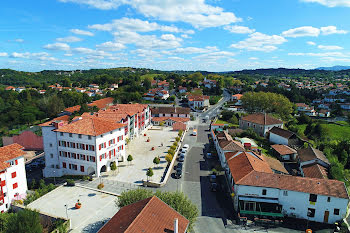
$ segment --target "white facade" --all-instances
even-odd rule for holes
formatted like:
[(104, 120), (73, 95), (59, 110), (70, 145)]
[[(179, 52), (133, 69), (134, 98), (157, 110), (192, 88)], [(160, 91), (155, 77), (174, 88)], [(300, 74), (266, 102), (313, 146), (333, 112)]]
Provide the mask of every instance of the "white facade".
[(288, 139), (280, 136), (280, 135), (275, 134), (271, 132), (270, 133), (269, 140), (271, 143), (283, 145), (288, 145)]
[(83, 135), (58, 132), (52, 131), (56, 128), (52, 126), (42, 126), (45, 160), (46, 165), (43, 171), (44, 177), (59, 177), (65, 175), (90, 175), (95, 174), (100, 177), (101, 170), (106, 171), (110, 170), (111, 163), (115, 161), (118, 166), (118, 161), (125, 161), (125, 131), (124, 127), (96, 136)]
[(255, 123), (247, 121), (240, 119), (239, 122), (240, 128), (245, 130), (246, 129), (251, 128), (258, 134), (262, 136), (266, 136), (267, 132), (268, 132), (274, 127), (284, 128), (283, 127), (283, 123), (279, 124), (267, 125), (262, 125)]
[[(273, 203), (277, 203), (282, 206), (282, 215), (292, 217), (303, 219), (307, 219), (311, 221), (324, 222), (332, 224), (345, 218), (348, 204), (348, 199), (346, 199), (330, 196), (317, 195), (316, 202), (311, 202), (309, 193), (298, 192), (289, 190), (282, 190), (274, 188), (260, 187), (239, 185), (235, 185), (235, 199), (234, 197), (235, 208), (238, 208), (238, 199), (250, 199), (241, 197), (252, 197), (255, 202), (267, 202), (267, 200)], [(315, 212), (313, 217), (307, 215), (309, 209), (314, 209)], [(263, 190), (266, 190), (266, 195), (263, 195)]]
[(0, 211), (3, 212), (7, 211), (10, 207), (11, 201), (19, 199), (23, 199), (26, 197), (27, 185), (27, 181), (26, 177), (24, 157), (21, 156), (14, 159), (6, 161), (10, 163), (10, 167), (9, 167), (4, 170), (0, 172), (1, 186), (0, 184), (1, 189), (0, 204)]

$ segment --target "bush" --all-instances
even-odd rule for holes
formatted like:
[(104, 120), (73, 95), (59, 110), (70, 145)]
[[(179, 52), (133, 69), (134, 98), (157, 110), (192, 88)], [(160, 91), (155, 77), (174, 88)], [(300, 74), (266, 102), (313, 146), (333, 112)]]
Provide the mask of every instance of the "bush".
[(183, 135), (183, 131), (181, 129), (178, 134), (179, 138), (180, 137)]
[(170, 149), (175, 151), (176, 150), (176, 146), (174, 145), (173, 144), (170, 148)]
[(173, 144), (175, 147), (176, 149), (178, 145), (178, 142), (174, 142)]
[(172, 162), (173, 156), (174, 155), (168, 154), (165, 156), (165, 160), (170, 164)]
[(66, 180), (67, 186), (75, 186), (75, 184), (74, 180), (70, 179), (68, 179)]
[(6, 225), (6, 233), (17, 233), (22, 232), (39, 233), (43, 232), (43, 228), (41, 224), (40, 223), (40, 217), (38, 212), (36, 211), (31, 210), (27, 209), (23, 209), (25, 210), (22, 210), (17, 213), (10, 215), (10, 216)]
[(18, 205), (23, 205), (24, 204), (23, 200), (13, 200), (13, 204)]
[(179, 142), (180, 141), (180, 137), (179, 136), (175, 138), (176, 142)]
[(104, 188), (104, 184), (102, 183), (101, 183), (96, 187), (100, 190)]
[(85, 181), (89, 180), (89, 176), (84, 176), (83, 175), (82, 180)]

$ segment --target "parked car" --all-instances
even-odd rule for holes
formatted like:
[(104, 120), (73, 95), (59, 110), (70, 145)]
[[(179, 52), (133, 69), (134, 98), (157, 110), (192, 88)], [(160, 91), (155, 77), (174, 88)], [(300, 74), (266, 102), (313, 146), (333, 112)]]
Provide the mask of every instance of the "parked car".
[(178, 179), (182, 177), (182, 170), (176, 170), (175, 174), (175, 178), (177, 178)]
[(189, 145), (188, 144), (184, 144), (186, 145), (183, 145), (183, 148), (189, 149)]
[(176, 167), (176, 170), (181, 170), (182, 172), (183, 164), (182, 162), (179, 162)]
[(210, 182), (212, 183), (216, 183), (216, 175), (210, 175)]
[(207, 158), (210, 159), (212, 158), (212, 154), (207, 152), (206, 155)]
[(216, 192), (218, 190), (218, 186), (217, 183), (211, 183), (211, 191)]
[(185, 157), (187, 153), (188, 152), (182, 152), (178, 155), (180, 156), (184, 156)]
[(184, 162), (185, 158), (185, 156), (181, 154), (178, 159), (179, 162)]
[(185, 147), (181, 148), (181, 153), (186, 153), (188, 150), (188, 148), (183, 148)]

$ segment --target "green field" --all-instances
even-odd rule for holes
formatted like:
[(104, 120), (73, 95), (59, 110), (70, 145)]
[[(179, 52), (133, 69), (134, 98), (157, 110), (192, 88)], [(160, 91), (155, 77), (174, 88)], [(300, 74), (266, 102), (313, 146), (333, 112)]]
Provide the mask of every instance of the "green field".
[(339, 140), (350, 139), (350, 127), (349, 125), (345, 126), (346, 125), (342, 126), (334, 124), (322, 124), (321, 126), (327, 136), (332, 139)]
[(238, 125), (233, 124), (223, 120), (217, 119), (219, 120), (216, 120), (215, 124), (224, 124), (229, 126), (230, 127), (238, 127)]
[(153, 79), (156, 77), (162, 75), (160, 74), (146, 74), (141, 76), (141, 80), (143, 80), (148, 77), (152, 78)]

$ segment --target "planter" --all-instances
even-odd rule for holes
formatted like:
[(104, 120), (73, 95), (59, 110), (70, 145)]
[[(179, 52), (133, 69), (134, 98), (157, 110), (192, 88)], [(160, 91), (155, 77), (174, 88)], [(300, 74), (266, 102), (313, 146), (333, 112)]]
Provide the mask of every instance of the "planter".
[(155, 150), (155, 147), (152, 147), (152, 150)]
[(78, 202), (78, 203), (75, 204), (75, 207), (76, 209), (80, 209), (82, 205), (82, 204)]
[(147, 136), (147, 134), (144, 134), (144, 136)]
[(147, 142), (150, 142), (150, 139), (147, 139)]

